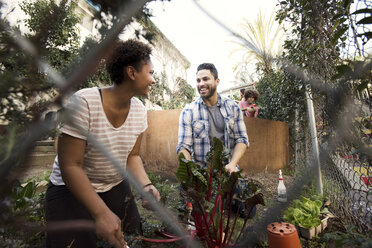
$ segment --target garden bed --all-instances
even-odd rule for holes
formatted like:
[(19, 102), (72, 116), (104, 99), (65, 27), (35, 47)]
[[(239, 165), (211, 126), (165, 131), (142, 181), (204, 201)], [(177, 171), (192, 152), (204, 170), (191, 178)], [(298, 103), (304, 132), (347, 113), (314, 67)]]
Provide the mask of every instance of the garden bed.
[[(344, 233), (348, 233), (343, 223), (336, 215), (332, 217), (327, 219), (327, 224), (323, 223), (322, 230), (321, 232), (317, 232), (317, 235), (311, 236), (311, 239), (306, 238), (300, 237), (302, 248), (327, 247), (334, 247), (333, 241), (327, 243), (321, 239), (325, 234), (338, 231)], [(266, 173), (259, 173), (255, 174), (249, 175), (247, 177), (255, 182), (261, 189), (267, 202), (276, 200), (276, 196), (278, 175)], [(160, 218), (158, 218), (154, 212), (144, 209), (140, 206), (142, 201), (138, 201), (139, 210), (142, 218), (144, 221), (144, 233), (146, 237), (158, 239), (162, 238), (153, 231), (163, 228), (163, 223)], [(163, 189), (168, 190), (165, 207), (176, 216), (180, 213), (177, 209), (180, 205), (180, 201), (178, 187), (178, 182), (172, 181), (168, 181), (162, 185)], [(137, 243), (129, 247), (133, 248), (138, 247), (159, 248), (179, 248), (181, 243), (158, 243), (142, 242), (142, 244)], [(263, 206), (258, 206), (256, 216), (259, 218), (267, 214), (267, 207)], [(283, 176), (287, 186), (289, 188), (294, 179), (292, 176)], [(259, 247), (267, 247), (267, 244), (262, 244), (262, 246), (256, 246)], [(349, 245), (348, 248), (353, 248), (358, 246)], [(331, 212), (333, 213), (331, 205), (330, 207)], [(203, 247), (202, 242), (199, 247)]]
[[(257, 173), (253, 174), (248, 174), (244, 177), (253, 181), (260, 189), (264, 196), (265, 201), (275, 200), (277, 195), (278, 175), (270, 173)], [(160, 191), (164, 191), (164, 192), (161, 197), (165, 198), (165, 206), (176, 218), (181, 213), (178, 209), (180, 206), (180, 199), (179, 192), (178, 188), (179, 184), (177, 181), (164, 181), (161, 183), (161, 187)], [(144, 235), (151, 238), (160, 239), (163, 238), (155, 234), (156, 230), (164, 228), (164, 224), (160, 218), (152, 211), (142, 208), (140, 199), (137, 203), (143, 223)], [(143, 242), (142, 247), (150, 247), (168, 248), (179, 247), (179, 243), (155, 243)], [(256, 215), (261, 216), (266, 214), (266, 206), (257, 205), (257, 211)], [(293, 181), (293, 176), (284, 176), (285, 183), (289, 186)], [(133, 246), (133, 245), (129, 247), (141, 247), (139, 246)]]
[(326, 217), (321, 220), (321, 224), (319, 226), (310, 228), (305, 228), (300, 226), (296, 226), (296, 227), (298, 231), (299, 235), (307, 239), (313, 239), (316, 235), (320, 235), (325, 229), (327, 226), (328, 221), (328, 217)]
[[(178, 187), (179, 183), (175, 181), (169, 181), (159, 176), (155, 180), (151, 179), (163, 195), (165, 202), (164, 206), (177, 218), (180, 213), (178, 209), (180, 205), (180, 200)], [(277, 174), (259, 173), (245, 176), (257, 184), (264, 196), (266, 202), (276, 202)], [(144, 236), (147, 238), (161, 239), (162, 237), (156, 234), (155, 230), (164, 230), (165, 226), (162, 220), (154, 212), (142, 208), (139, 198), (137, 201), (143, 224)], [(328, 243), (327, 244), (319, 239), (327, 233), (338, 231), (344, 233), (348, 233), (348, 232), (340, 219), (336, 217), (328, 219), (327, 228), (313, 238), (309, 239), (301, 238), (302, 248), (313, 247), (330, 247)], [(171, 248), (179, 247), (180, 243), (158, 243), (142, 242), (136, 241), (137, 237), (125, 235), (127, 241), (128, 241), (131, 248), (139, 248), (143, 247), (154, 248)], [(20, 240), (27, 240), (28, 247), (43, 247), (44, 241), (44, 235), (41, 233), (35, 235), (18, 233), (15, 237), (20, 238)], [(268, 207), (259, 205), (257, 209), (256, 218), (258, 218), (266, 216)], [(284, 179), (288, 187), (290, 187), (294, 177), (289, 176), (285, 176)], [(43, 201), (35, 200), (35, 204), (40, 204), (41, 208)], [(203, 247), (202, 242), (195, 240), (200, 243), (200, 247)], [(43, 180), (47, 177), (45, 176), (41, 179), (38, 182)], [(267, 247), (267, 244), (262, 246), (256, 246), (259, 247)], [(351, 245), (347, 248), (355, 247)], [(240, 222), (243, 219), (239, 218)], [(12, 243), (16, 242), (14, 239)], [(333, 212), (331, 207), (330, 210)], [(29, 238), (35, 236), (31, 239)]]

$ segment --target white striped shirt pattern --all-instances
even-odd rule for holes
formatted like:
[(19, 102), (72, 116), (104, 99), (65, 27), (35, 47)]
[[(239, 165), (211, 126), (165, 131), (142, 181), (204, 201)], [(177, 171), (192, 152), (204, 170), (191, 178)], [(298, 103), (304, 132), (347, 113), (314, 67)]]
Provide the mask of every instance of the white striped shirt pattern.
[[(107, 148), (115, 158), (119, 160), (125, 169), (127, 160), (129, 154), (133, 148), (139, 135), (147, 129), (147, 112), (144, 106), (140, 100), (134, 97), (131, 99), (130, 108), (126, 121), (118, 128), (113, 127), (107, 118), (104, 112), (99, 93), (98, 88), (93, 88), (83, 89), (75, 93), (70, 99), (66, 107), (67, 110), (71, 112), (69, 119), (82, 129), (86, 131), (100, 142), (103, 146)], [(91, 143), (87, 141), (84, 158), (83, 168), (96, 192), (105, 192), (120, 183), (123, 179), (121, 175), (104, 155)], [(60, 131), (77, 138), (87, 140), (87, 136), (76, 128), (69, 120), (61, 125)], [(57, 157), (56, 157), (50, 179), (54, 185), (63, 185)]]

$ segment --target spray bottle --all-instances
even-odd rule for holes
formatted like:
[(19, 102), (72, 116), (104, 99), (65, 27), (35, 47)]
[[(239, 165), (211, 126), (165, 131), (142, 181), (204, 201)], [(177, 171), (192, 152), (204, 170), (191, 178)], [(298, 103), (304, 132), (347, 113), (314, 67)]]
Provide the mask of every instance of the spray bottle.
[(280, 169), (279, 172), (279, 176), (278, 193), (278, 201), (282, 202), (286, 202), (287, 200), (287, 198), (286, 187), (285, 187), (282, 175), (282, 171)]
[(191, 221), (192, 209), (193, 209), (192, 204), (191, 202), (187, 202), (187, 221), (188, 223), (186, 229), (190, 231), (191, 230), (195, 230), (194, 224), (195, 225), (193, 221)]

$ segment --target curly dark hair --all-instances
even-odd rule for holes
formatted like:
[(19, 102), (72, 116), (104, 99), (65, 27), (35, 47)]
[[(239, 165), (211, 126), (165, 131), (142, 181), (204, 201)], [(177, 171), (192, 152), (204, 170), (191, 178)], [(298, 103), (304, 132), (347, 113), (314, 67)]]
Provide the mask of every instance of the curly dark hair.
[(244, 92), (244, 96), (245, 100), (246, 100), (251, 97), (252, 97), (256, 100), (257, 100), (259, 96), (259, 92), (257, 90), (251, 89), (249, 89)]
[(127, 66), (133, 66), (139, 72), (142, 68), (142, 62), (150, 60), (150, 56), (152, 50), (150, 46), (140, 41), (131, 39), (124, 41), (117, 41), (114, 46), (115, 46), (113, 50), (112, 55), (108, 60), (106, 64), (106, 69), (112, 81), (116, 84), (122, 83), (124, 75), (123, 72), (124, 72), (123, 68)]

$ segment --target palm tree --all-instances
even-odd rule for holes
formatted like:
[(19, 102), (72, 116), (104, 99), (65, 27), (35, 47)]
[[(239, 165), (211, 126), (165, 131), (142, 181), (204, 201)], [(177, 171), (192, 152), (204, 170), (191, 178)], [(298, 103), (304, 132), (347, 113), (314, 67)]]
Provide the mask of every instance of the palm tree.
[(252, 64), (253, 60), (256, 65), (264, 74), (272, 72), (274, 59), (282, 52), (282, 39), (284, 35), (284, 30), (275, 20), (275, 14), (274, 10), (266, 21), (266, 15), (263, 15), (261, 9), (260, 9), (255, 20), (251, 22), (244, 17), (243, 22), (240, 26), (243, 33), (233, 35), (239, 40), (231, 41), (240, 47), (232, 51), (232, 53), (238, 52), (243, 52), (242, 61), (237, 64), (234, 69), (238, 76), (246, 74), (247, 65)]

